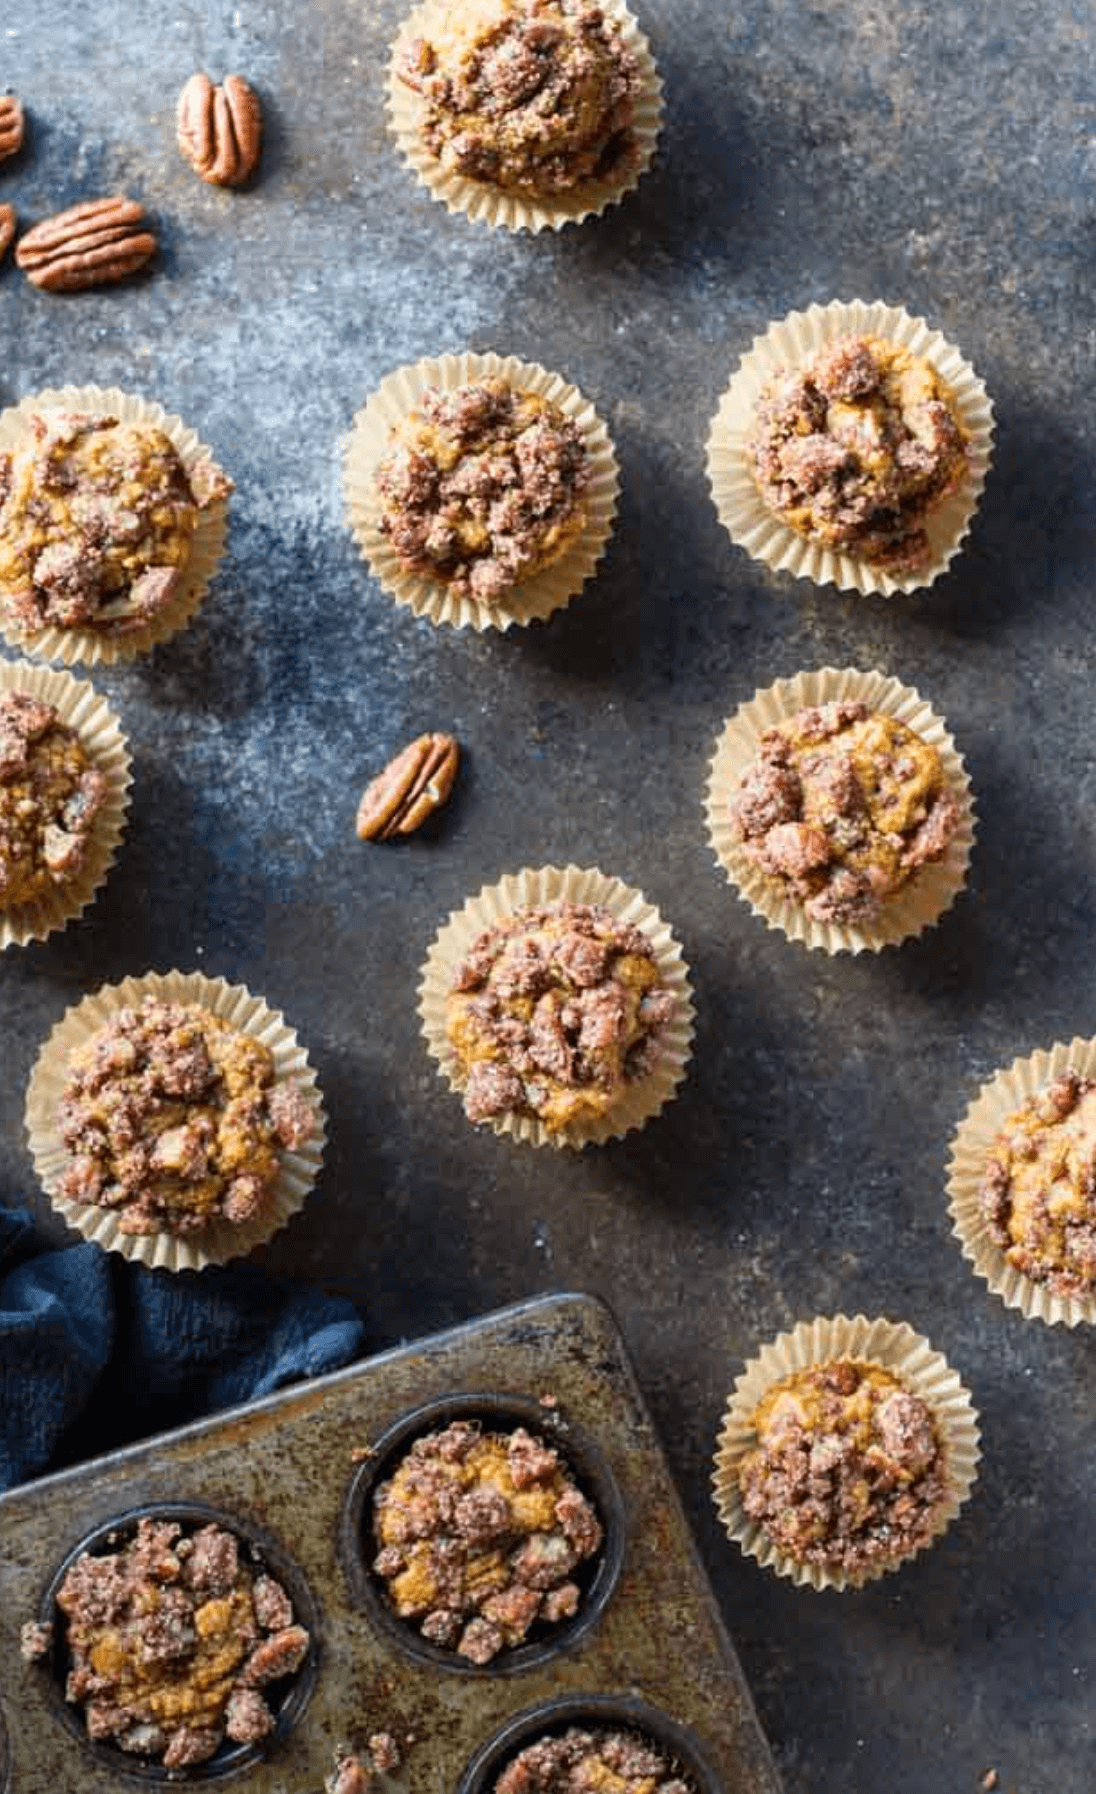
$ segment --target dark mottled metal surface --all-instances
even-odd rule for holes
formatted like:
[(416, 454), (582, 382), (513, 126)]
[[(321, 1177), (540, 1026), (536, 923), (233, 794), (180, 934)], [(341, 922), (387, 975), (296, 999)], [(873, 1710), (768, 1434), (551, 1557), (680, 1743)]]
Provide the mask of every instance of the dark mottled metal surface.
[[(642, 9), (668, 88), (660, 164), (616, 214), (548, 241), (498, 237), (449, 216), (413, 185), (386, 139), (382, 67), (402, 0), (27, 4), (0, 18), (0, 76), (22, 92), (31, 117), (28, 150), (0, 170), (0, 194), (31, 220), (82, 196), (124, 185), (157, 212), (164, 248), (155, 273), (124, 290), (52, 300), (0, 269), (0, 399), (66, 379), (136, 386), (188, 418), (238, 479), (226, 570), (196, 627), (138, 668), (99, 679), (121, 710), (136, 756), (133, 824), (109, 885), (86, 921), (50, 944), (5, 958), (0, 979), (0, 1196), (35, 1200), (20, 1131), (23, 1086), (40, 1039), (67, 1005), (101, 980), (182, 963), (246, 981), (288, 1012), (319, 1068), (333, 1136), (321, 1187), (262, 1263), (354, 1294), (377, 1348), (561, 1284), (601, 1291), (617, 1311), (791, 1794), (966, 1794), (993, 1765), (1006, 1791), (1087, 1794), (1096, 1781), (1092, 1338), (1025, 1323), (985, 1293), (950, 1240), (942, 1179), (950, 1130), (982, 1078), (1020, 1052), (1096, 1028), (1091, 962), (1096, 764), (1092, 741), (1093, 3), (807, 4), (805, 0), (647, 0)], [(753, 335), (794, 306), (852, 294), (901, 302), (947, 332), (987, 381), (999, 415), (996, 460), (969, 545), (939, 586), (909, 600), (868, 603), (767, 575), (724, 538), (704, 489), (703, 446), (720, 388)], [(413, 1007), (417, 969), (440, 918), (485, 881), (547, 859), (596, 864), (641, 886), (681, 936), (697, 992), (697, 1055), (681, 1097), (638, 1138), (580, 1158), (524, 1150), (472, 1132), (426, 1060)], [(360, 565), (342, 518), (336, 441), (372, 386), (399, 362), (463, 345), (539, 358), (582, 385), (613, 430), (625, 479), (619, 525), (599, 581), (549, 626), (486, 639), (435, 631), (395, 610)], [(822, 663), (877, 665), (915, 685), (949, 721), (974, 777), (981, 823), (968, 893), (932, 935), (869, 961), (826, 960), (788, 946), (751, 917), (712, 867), (699, 807), (711, 744), (727, 711), (773, 678)], [(762, 1574), (723, 1539), (708, 1499), (709, 1460), (726, 1392), (745, 1355), (792, 1319), (840, 1306), (906, 1318), (950, 1356), (982, 1410), (986, 1459), (971, 1506), (932, 1553), (858, 1596), (813, 1596)], [(181, 82), (198, 66), (247, 73), (268, 107), (268, 161), (254, 193), (202, 189), (175, 155), (171, 112)], [(435, 829), (400, 849), (362, 848), (351, 833), (359, 789), (395, 748), (428, 726), (455, 730), (469, 750), (456, 801)]]
[[(338, 1743), (362, 1749), (375, 1730), (412, 1738), (400, 1783), (410, 1789), (453, 1790), (474, 1754), (514, 1717), (548, 1701), (581, 1694), (644, 1700), (685, 1728), (713, 1775), (697, 1794), (779, 1794), (779, 1787), (741, 1673), (698, 1560), (618, 1331), (605, 1308), (587, 1297), (561, 1297), (525, 1304), (252, 1406), (0, 1498), (0, 1656), (11, 1723), (15, 1794), (46, 1794), (61, 1788), (116, 1794), (133, 1780), (101, 1764), (54, 1712), (52, 1680), (43, 1665), (14, 1668), (21, 1619), (37, 1615), (52, 1572), (87, 1530), (134, 1507), (195, 1501), (262, 1530), (297, 1567), (320, 1614), (312, 1642), (320, 1660), (310, 1698), (294, 1729), (238, 1783), (274, 1794), (318, 1794)], [(607, 1512), (607, 1554), (624, 1547), (619, 1579), (593, 1624), (569, 1645), (519, 1669), (491, 1674), (425, 1663), (375, 1622), (357, 1593), (356, 1529), (345, 1526), (355, 1458), (412, 1408), (458, 1391), (558, 1400), (558, 1408), (541, 1408), (540, 1430), (566, 1453), (571, 1426), (592, 1436), (618, 1496), (623, 1538)]]

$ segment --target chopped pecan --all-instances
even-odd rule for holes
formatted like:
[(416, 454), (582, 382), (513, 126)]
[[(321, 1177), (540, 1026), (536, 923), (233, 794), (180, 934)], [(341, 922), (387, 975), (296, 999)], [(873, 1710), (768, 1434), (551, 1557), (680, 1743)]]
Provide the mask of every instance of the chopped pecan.
[(8, 204), (0, 204), (0, 261), (1, 263), (14, 237), (16, 226), (16, 214), (14, 208)]
[(157, 239), (145, 228), (146, 218), (142, 205), (121, 195), (82, 203), (37, 224), (20, 239), (15, 252), (16, 262), (34, 285), (49, 291), (73, 291), (122, 279), (144, 265), (156, 251)]
[(24, 134), (24, 115), (22, 106), (16, 95), (0, 95), (0, 161), (16, 154), (22, 145)]
[(459, 765), (460, 753), (458, 744), (452, 736), (442, 733), (423, 734), (404, 749), (366, 789), (359, 804), (356, 827), (359, 838), (383, 840), (412, 833), (448, 800)]
[(180, 151), (202, 180), (214, 185), (241, 186), (255, 173), (260, 159), (263, 123), (259, 100), (243, 77), (228, 74), (220, 87), (215, 87), (206, 73), (198, 71), (184, 85), (177, 105), (177, 138)]

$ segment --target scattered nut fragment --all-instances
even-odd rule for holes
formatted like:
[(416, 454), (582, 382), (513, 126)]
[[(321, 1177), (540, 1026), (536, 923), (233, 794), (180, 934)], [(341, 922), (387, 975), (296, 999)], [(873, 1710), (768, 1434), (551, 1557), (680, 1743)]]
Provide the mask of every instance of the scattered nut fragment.
[(25, 119), (22, 106), (16, 95), (0, 95), (0, 162), (17, 153), (23, 143)]
[(14, 208), (8, 204), (0, 204), (0, 261), (1, 263), (14, 237), (16, 226), (16, 214)]
[(227, 186), (241, 186), (249, 180), (257, 168), (261, 152), (263, 122), (259, 100), (246, 81), (238, 75), (227, 75), (221, 87), (215, 87), (206, 73), (198, 71), (184, 85), (177, 105), (177, 138), (180, 152), (204, 182)]
[(359, 804), (356, 825), (357, 835), (364, 840), (387, 840), (394, 836), (411, 834), (448, 800), (459, 765), (460, 751), (456, 739), (444, 733), (423, 734), (404, 749), (366, 789)]
[(38, 223), (20, 239), (15, 252), (16, 263), (35, 286), (50, 291), (73, 291), (120, 280), (143, 266), (157, 250), (157, 239), (145, 228), (146, 218), (142, 205), (121, 195), (81, 203)]

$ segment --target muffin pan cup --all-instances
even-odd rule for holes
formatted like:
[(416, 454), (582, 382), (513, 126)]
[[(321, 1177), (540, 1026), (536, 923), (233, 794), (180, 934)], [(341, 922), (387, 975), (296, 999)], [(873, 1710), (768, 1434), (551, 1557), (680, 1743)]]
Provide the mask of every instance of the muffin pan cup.
[[(595, 1440), (573, 1420), (560, 1429), (552, 1410), (535, 1400), (483, 1391), (443, 1397), (412, 1410), (378, 1438), (350, 1485), (339, 1542), (349, 1582), (379, 1628), (386, 1631), (400, 1648), (443, 1671), (484, 1676), (513, 1673), (548, 1660), (575, 1643), (601, 1616), (617, 1584), (625, 1551), (626, 1521), (620, 1494)], [(603, 1545), (594, 1556), (578, 1565), (570, 1578), (580, 1586), (582, 1597), (576, 1616), (545, 1631), (533, 1627), (525, 1643), (504, 1651), (483, 1667), (424, 1638), (414, 1622), (396, 1614), (369, 1562), (379, 1548), (373, 1530), (375, 1492), (394, 1474), (415, 1440), (458, 1421), (479, 1422), (483, 1433), (508, 1433), (520, 1425), (558, 1449), (580, 1491), (592, 1501), (604, 1531)]]
[[(315, 1683), (318, 1667), (319, 1615), (305, 1580), (279, 1543), (231, 1513), (196, 1502), (148, 1504), (102, 1523), (73, 1547), (52, 1577), (36, 1617), (55, 1626), (55, 1636), (46, 1661), (52, 1676), (51, 1707), (61, 1723), (94, 1759), (116, 1776), (151, 1783), (171, 1783), (181, 1779), (204, 1784), (252, 1767), (277, 1746), (303, 1713)], [(142, 1518), (181, 1522), (185, 1532), (216, 1523), (233, 1533), (244, 1548), (243, 1555), (252, 1568), (274, 1575), (292, 1600), (294, 1621), (310, 1631), (309, 1653), (298, 1672), (263, 1693), (275, 1716), (275, 1728), (269, 1739), (258, 1745), (223, 1744), (214, 1757), (183, 1772), (165, 1769), (161, 1763), (128, 1754), (112, 1743), (88, 1740), (80, 1706), (65, 1700), (64, 1689), (69, 1663), (63, 1620), (55, 1607), (56, 1595), (70, 1569), (82, 1555), (100, 1556), (110, 1549), (130, 1542)]]
[(622, 1730), (637, 1734), (661, 1748), (675, 1770), (700, 1794), (721, 1794), (721, 1784), (692, 1733), (674, 1721), (663, 1710), (624, 1694), (617, 1696), (587, 1696), (553, 1700), (519, 1714), (509, 1722), (476, 1754), (460, 1783), (456, 1794), (491, 1794), (498, 1776), (518, 1753), (546, 1736), (557, 1736), (572, 1727), (594, 1730)]
[[(688, 1738), (695, 1760), (711, 1767), (698, 1794), (779, 1794), (780, 1787), (735, 1655), (698, 1560), (616, 1325), (603, 1305), (588, 1296), (562, 1294), (527, 1302), (203, 1422), (22, 1487), (0, 1498), (0, 1642), (5, 1662), (3, 1701), (12, 1750), (12, 1788), (28, 1794), (78, 1787), (82, 1794), (116, 1794), (135, 1785), (134, 1769), (106, 1761), (58, 1712), (58, 1682), (47, 1663), (23, 1664), (18, 1653), (20, 1626), (43, 1616), (67, 1558), (90, 1535), (144, 1509), (209, 1509), (241, 1534), (270, 1540), (272, 1573), (288, 1560), (287, 1586), (295, 1603), (304, 1589), (299, 1616), (312, 1632), (316, 1671), (306, 1703), (258, 1758), (232, 1774), (232, 1786), (278, 1794), (319, 1794), (338, 1747), (363, 1751), (372, 1732), (390, 1731), (404, 1755), (403, 1784), (450, 1794), (510, 1724), (535, 1710), (540, 1731), (557, 1723), (553, 1702), (575, 1702), (575, 1718), (607, 1702), (605, 1718), (659, 1735), (630, 1704), (642, 1701)], [(513, 1653), (509, 1668), (441, 1667), (382, 1622), (362, 1592), (363, 1558), (357, 1519), (394, 1433), (407, 1440), (440, 1414), (462, 1415), (470, 1398), (487, 1425), (525, 1418), (561, 1450), (601, 1509), (608, 1558), (619, 1549), (620, 1573), (599, 1607), (596, 1584), (581, 1619), (539, 1654)], [(171, 1781), (198, 1780), (193, 1771), (175, 1771)]]

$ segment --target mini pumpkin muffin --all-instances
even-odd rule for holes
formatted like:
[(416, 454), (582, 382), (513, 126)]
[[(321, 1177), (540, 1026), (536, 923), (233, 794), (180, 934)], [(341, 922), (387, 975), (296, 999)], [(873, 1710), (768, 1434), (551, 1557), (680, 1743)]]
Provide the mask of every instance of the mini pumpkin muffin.
[(68, 1157), (56, 1187), (62, 1200), (111, 1210), (121, 1235), (192, 1234), (222, 1222), (243, 1226), (263, 1215), (280, 1170), (280, 1149), (294, 1150), (307, 1142), (319, 1127), (316, 1108), (294, 1080), (275, 1082), (275, 1058), (269, 1047), (199, 1004), (182, 1004), (148, 996), (137, 1007), (123, 1007), (71, 1056), (55, 1125)]
[(882, 337), (849, 335), (824, 346), (799, 367), (780, 369), (757, 398), (755, 435), (749, 447), (759, 490), (766, 505), (796, 532), (897, 576), (921, 572), (932, 555), (923, 520), (962, 483), (967, 470), (966, 440), (952, 393), (929, 361)]
[(988, 1154), (979, 1202), (992, 1238), (1010, 1265), (1055, 1296), (1089, 1302), (1096, 1294), (1096, 1080), (1069, 1067), (1007, 1116)]
[(722, 1522), (744, 1551), (782, 1576), (817, 1589), (857, 1587), (898, 1567), (945, 1531), (971, 1493), (979, 1457), (977, 1417), (966, 1389), (941, 1354), (904, 1322), (838, 1315), (805, 1321), (765, 1345), (738, 1378), (726, 1410), (715, 1459), (714, 1493)]
[(89, 630), (112, 638), (142, 631), (159, 619), (179, 592), (191, 555), (200, 512), (218, 504), (232, 491), (232, 482), (208, 459), (185, 463), (167, 431), (149, 422), (123, 421), (111, 413), (52, 409), (31, 413), (25, 438), (0, 458), (0, 595), (12, 626), (25, 632)]
[(682, 1777), (664, 1750), (653, 1740), (615, 1726), (588, 1727), (574, 1726), (559, 1734), (549, 1734), (524, 1747), (509, 1762), (493, 1783), (493, 1794), (588, 1794), (595, 1789), (605, 1794), (695, 1794), (694, 1783)]
[(743, 1511), (759, 1525), (780, 1553), (798, 1563), (859, 1574), (911, 1554), (930, 1541), (947, 1488), (944, 1445), (927, 1404), (884, 1367), (839, 1361), (799, 1370), (770, 1388), (752, 1415), (757, 1444), (740, 1460), (738, 1475)]
[(393, 430), (394, 445), (373, 476), (384, 507), (379, 526), (406, 571), (441, 581), (457, 596), (497, 606), (513, 587), (555, 563), (584, 529), (587, 517), (583, 496), (593, 476), (580, 427), (539, 392), (517, 389), (498, 376), (445, 391), (428, 387), (416, 408)]
[(610, 1115), (624, 1087), (648, 1075), (658, 1062), (662, 1038), (676, 1016), (678, 999), (661, 976), (652, 942), (642, 929), (619, 919), (606, 905), (563, 901), (525, 909), (481, 934), (454, 972), (447, 1005), (446, 1032), (457, 1057), (468, 1119), (480, 1123), (509, 1113), (537, 1118), (550, 1133), (592, 1126)]
[(396, 1615), (413, 1622), (424, 1638), (481, 1665), (524, 1642), (533, 1627), (541, 1632), (575, 1616), (582, 1594), (574, 1572), (599, 1552), (604, 1537), (601, 1522), (558, 1451), (520, 1425), (507, 1433), (484, 1432), (474, 1423), (460, 1420), (416, 1440), (374, 1497), (374, 1531), (379, 1550), (373, 1565)]
[[(289, 1596), (277, 1580), (251, 1562), (232, 1533), (216, 1523), (185, 1528), (176, 1521), (144, 1517), (131, 1540), (101, 1553), (84, 1552), (66, 1573), (56, 1596), (69, 1663), (65, 1698), (82, 1709), (89, 1738), (176, 1770), (209, 1761), (225, 1741), (256, 1746), (272, 1733), (276, 1719), (267, 1700), (270, 1688), (298, 1672), (309, 1650), (310, 1634), (296, 1621)], [(32, 1623), (24, 1629), (23, 1654), (32, 1660), (50, 1650), (53, 1628)]]
[(55, 706), (25, 690), (0, 691), (0, 910), (34, 903), (76, 880), (83, 871), (94, 824), (108, 794), (108, 777), (91, 761), (76, 731), (62, 721)]
[(632, 124), (642, 84), (640, 64), (623, 37), (621, 25), (604, 7), (581, 0), (466, 0), (466, 4), (445, 7), (423, 34), (411, 37), (396, 54), (395, 74), (422, 102), (419, 126), (422, 142), (441, 167), (466, 179), (536, 198), (550, 198), (592, 181), (618, 178), (633, 169), (639, 152)]
[(762, 734), (759, 755), (743, 774), (729, 805), (732, 836), (747, 857), (794, 898), (813, 921), (869, 926), (920, 868), (942, 858), (963, 817), (961, 802), (947, 786), (939, 752), (897, 717), (870, 710), (863, 701), (833, 701), (801, 710)]

